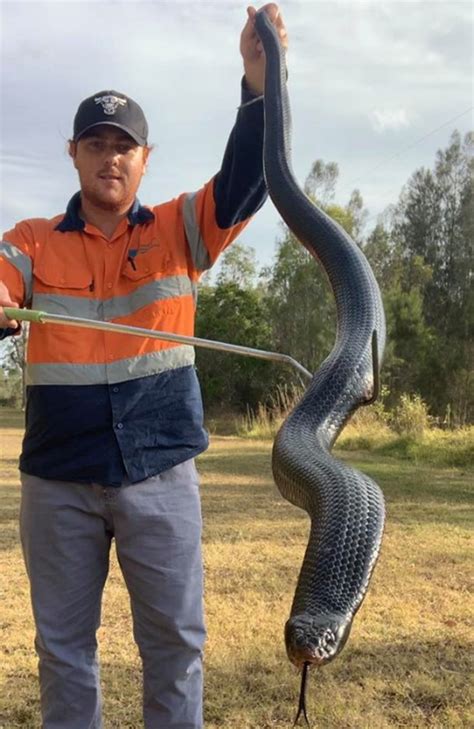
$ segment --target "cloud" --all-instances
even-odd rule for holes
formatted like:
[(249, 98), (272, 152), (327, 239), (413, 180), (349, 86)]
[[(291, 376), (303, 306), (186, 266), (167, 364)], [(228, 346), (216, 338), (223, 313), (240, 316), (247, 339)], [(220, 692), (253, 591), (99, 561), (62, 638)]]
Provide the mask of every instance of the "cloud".
[(382, 133), (386, 131), (397, 131), (403, 128), (409, 127), (411, 123), (406, 110), (402, 108), (396, 109), (376, 109), (370, 112), (369, 116), (373, 129), (378, 133)]
[[(65, 151), (78, 101), (100, 89), (117, 88), (135, 98), (145, 110), (155, 148), (148, 173), (139, 194), (144, 203), (153, 204), (199, 186), (217, 170), (238, 106), (242, 64), (239, 52), (239, 35), (246, 18), (245, 3), (235, 0), (191, 2), (187, 0), (28, 0), (0, 0), (0, 163), (0, 228), (9, 228), (17, 219), (60, 213), (77, 186), (76, 174)], [(356, 181), (372, 214), (396, 199), (399, 190), (416, 167), (432, 165), (436, 149), (445, 145), (452, 130), (441, 126), (472, 104), (472, 7), (468, 0), (280, 0), (289, 35), (289, 89), (293, 115), (293, 170), (302, 183), (316, 158), (338, 162), (342, 174), (337, 196), (346, 201)], [(262, 260), (272, 252), (278, 217), (269, 202), (244, 234)], [(452, 125), (464, 133), (471, 127), (468, 114)], [(427, 136), (423, 143), (412, 144), (439, 127), (441, 132)]]

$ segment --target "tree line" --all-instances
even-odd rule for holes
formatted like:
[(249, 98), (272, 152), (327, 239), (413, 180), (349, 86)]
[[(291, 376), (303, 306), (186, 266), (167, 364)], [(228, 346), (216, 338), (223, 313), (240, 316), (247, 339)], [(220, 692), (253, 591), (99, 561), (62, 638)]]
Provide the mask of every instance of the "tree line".
[[(474, 212), (473, 161), (474, 133), (462, 137), (454, 131), (446, 149), (439, 150), (432, 169), (417, 169), (403, 188), (397, 203), (386, 210), (374, 229), (364, 236), (367, 214), (359, 190), (354, 190), (345, 206), (335, 202), (339, 166), (316, 159), (303, 186), (307, 195), (343, 226), (367, 256), (381, 288), (387, 318), (388, 338), (381, 380), (388, 409), (395, 406), (403, 394), (420, 395), (437, 421), (452, 426), (472, 423), (474, 415)], [(272, 264), (257, 272), (254, 250), (235, 243), (224, 255), (215, 284), (201, 286), (197, 319), (197, 335), (289, 354), (314, 372), (333, 347), (336, 329), (335, 303), (323, 270), (283, 224)], [(196, 358), (206, 405), (244, 409), (269, 400), (277, 388), (297, 386), (298, 375), (281, 366), (263, 361), (199, 350)]]
[[(365, 233), (368, 214), (359, 190), (354, 190), (345, 205), (335, 202), (339, 172), (337, 163), (315, 160), (304, 184), (305, 193), (344, 228), (365, 253), (380, 285), (386, 311), (388, 334), (381, 382), (387, 407), (394, 407), (404, 394), (420, 395), (437, 421), (453, 427), (474, 422), (474, 284), (474, 132), (462, 137), (456, 130), (446, 148), (438, 151), (432, 169), (417, 169), (401, 191), (398, 202), (388, 208), (371, 231)], [(312, 372), (316, 370), (333, 347), (336, 329), (335, 304), (323, 270), (282, 223), (272, 264), (258, 270), (254, 248), (235, 243), (225, 252), (214, 284), (205, 276), (199, 291), (196, 330), (197, 336), (290, 354)], [(196, 359), (206, 406), (229, 408), (242, 411), (270, 402), (277, 390), (302, 386), (298, 374), (280, 364), (197, 348)], [(3, 344), (3, 377), (0, 381), (0, 404), (21, 404), (21, 342)]]

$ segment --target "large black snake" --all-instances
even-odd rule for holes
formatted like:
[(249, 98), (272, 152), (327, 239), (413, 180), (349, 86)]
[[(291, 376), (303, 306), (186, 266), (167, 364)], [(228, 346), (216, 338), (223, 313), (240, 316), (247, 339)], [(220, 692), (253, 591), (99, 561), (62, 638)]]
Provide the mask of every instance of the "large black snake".
[(274, 479), (283, 497), (307, 511), (311, 520), (310, 536), (285, 633), (286, 648), (290, 661), (305, 671), (310, 664), (321, 665), (330, 661), (340, 652), (348, 637), (354, 615), (362, 603), (380, 548), (384, 521), (384, 500), (380, 489), (371, 479), (332, 456), (329, 450), (354, 410), (375, 398), (378, 385), (378, 372), (385, 341), (385, 320), (380, 292), (372, 271), (363, 253), (342, 228), (311, 202), (298, 186), (290, 167), (290, 113), (286, 82), (285, 56), (276, 32), (265, 11), (256, 15), (256, 30), (262, 42), (266, 56), (264, 170), (270, 196), (283, 219), (298, 239), (321, 264), (326, 273), (335, 297), (337, 313), (337, 334), (333, 350), (315, 374), (303, 398), (283, 423), (274, 443), (272, 463)]

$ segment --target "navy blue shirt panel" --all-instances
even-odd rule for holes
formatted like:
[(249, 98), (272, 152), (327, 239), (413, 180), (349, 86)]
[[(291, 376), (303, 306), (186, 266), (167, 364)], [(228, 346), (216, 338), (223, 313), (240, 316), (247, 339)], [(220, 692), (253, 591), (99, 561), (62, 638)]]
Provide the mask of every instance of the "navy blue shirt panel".
[(208, 445), (208, 436), (203, 426), (203, 412), (200, 388), (194, 366), (189, 366), (150, 376), (111, 385), (72, 386), (29, 386), (27, 390), (26, 433), (20, 463), (20, 470), (43, 478), (117, 486), (127, 482), (135, 483), (162, 472), (204, 451)]

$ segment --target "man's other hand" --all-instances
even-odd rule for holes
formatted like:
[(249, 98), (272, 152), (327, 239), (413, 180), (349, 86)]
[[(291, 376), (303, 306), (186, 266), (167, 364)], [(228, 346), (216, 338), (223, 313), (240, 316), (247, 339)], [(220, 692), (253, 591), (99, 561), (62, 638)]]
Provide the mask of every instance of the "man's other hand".
[(11, 300), (10, 295), (8, 289), (4, 283), (0, 281), (0, 328), (11, 328), (16, 329), (19, 325), (16, 320), (11, 320), (6, 318), (3, 311), (3, 306), (18, 308), (18, 304)]

